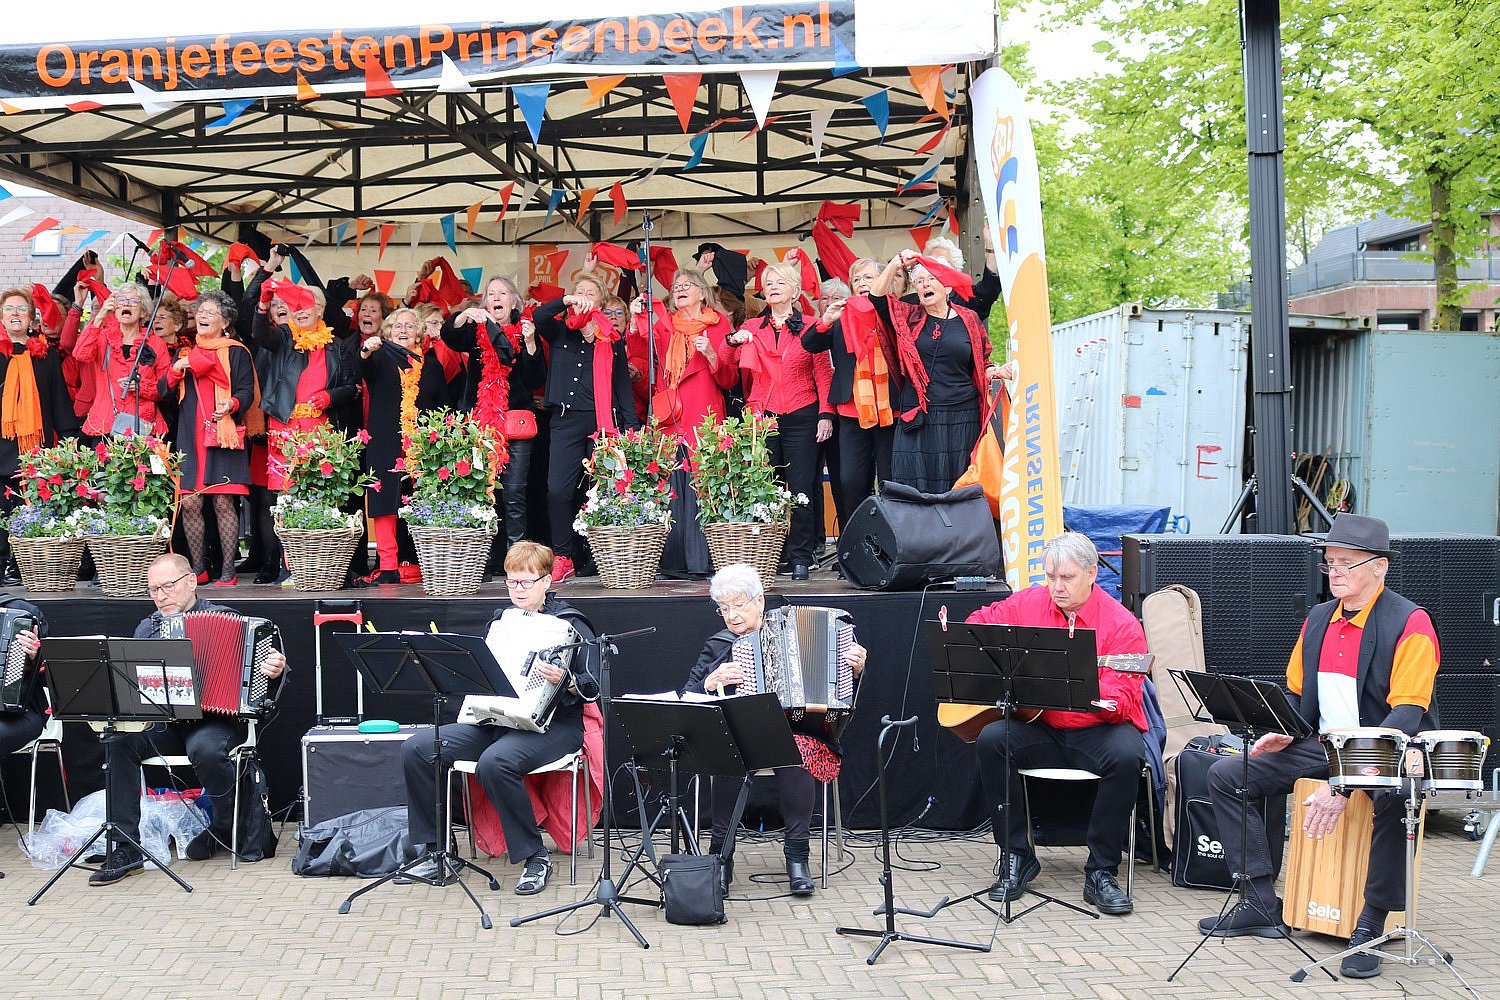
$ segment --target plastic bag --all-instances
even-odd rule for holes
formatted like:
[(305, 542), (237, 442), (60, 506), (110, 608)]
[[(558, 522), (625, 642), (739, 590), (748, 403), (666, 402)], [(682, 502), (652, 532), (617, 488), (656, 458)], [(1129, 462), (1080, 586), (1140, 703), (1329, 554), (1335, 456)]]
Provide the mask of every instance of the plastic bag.
[[(103, 824), (105, 817), (105, 792), (101, 790), (89, 794), (77, 803), (71, 812), (49, 809), (27, 845), (25, 836), (21, 838), (20, 846), (34, 867), (49, 870), (60, 868)], [(103, 854), (106, 849), (102, 835), (95, 844), (98, 853)]]
[(186, 859), (185, 851), (188, 843), (207, 828), (208, 822), (203, 811), (196, 803), (202, 793), (202, 789), (192, 789), (182, 792), (166, 789), (150, 789), (143, 794), (140, 827), (140, 841), (147, 853), (169, 861), (171, 841), (176, 841), (178, 859)]

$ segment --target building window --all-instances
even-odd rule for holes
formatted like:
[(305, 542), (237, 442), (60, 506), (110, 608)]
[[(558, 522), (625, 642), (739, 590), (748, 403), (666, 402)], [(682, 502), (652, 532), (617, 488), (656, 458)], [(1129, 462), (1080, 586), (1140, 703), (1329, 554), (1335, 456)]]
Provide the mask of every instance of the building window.
[(47, 257), (60, 256), (62, 252), (62, 237), (60, 229), (53, 229), (36, 236), (33, 241), (32, 257)]
[(1468, 332), (1478, 332), (1481, 328), (1481, 322), (1482, 312), (1475, 310), (1473, 311), (1467, 310), (1462, 313), (1458, 330)]
[(1378, 329), (1387, 330), (1419, 330), (1423, 328), (1423, 314), (1419, 312), (1390, 312), (1382, 311), (1377, 314), (1376, 325)]

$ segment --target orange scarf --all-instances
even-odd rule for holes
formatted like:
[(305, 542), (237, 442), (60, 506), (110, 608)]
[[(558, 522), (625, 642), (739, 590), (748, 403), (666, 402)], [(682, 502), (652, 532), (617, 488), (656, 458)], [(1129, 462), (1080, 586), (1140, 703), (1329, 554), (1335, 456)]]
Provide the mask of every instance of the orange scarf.
[(42, 414), (32, 354), (26, 349), (15, 350), (18, 345), (12, 345), (12, 355), (6, 370), (0, 404), (3, 408), (3, 415), (0, 419), (0, 436), (16, 441), (20, 451), (25, 452), (41, 444), (43, 436)]
[(889, 381), (889, 371), (886, 360), (878, 342), (873, 342), (868, 355), (855, 357), (853, 400), (861, 429), (890, 426), (894, 423), (894, 412), (891, 400)]
[[(221, 379), (209, 379), (214, 391), (214, 411), (220, 410), (232, 397), (232, 377), (230, 352), (236, 348), (248, 351), (244, 344), (226, 335), (210, 338), (200, 334), (195, 344), (195, 348), (216, 352)], [(260, 398), (258, 375), (253, 375), (254, 388), (251, 406), (244, 414), (245, 432), (251, 436), (265, 435), (265, 417), (259, 406)], [(242, 450), (244, 445), (240, 438), (232, 412), (216, 421), (216, 447)], [(185, 378), (179, 389), (179, 401), (185, 396)]]

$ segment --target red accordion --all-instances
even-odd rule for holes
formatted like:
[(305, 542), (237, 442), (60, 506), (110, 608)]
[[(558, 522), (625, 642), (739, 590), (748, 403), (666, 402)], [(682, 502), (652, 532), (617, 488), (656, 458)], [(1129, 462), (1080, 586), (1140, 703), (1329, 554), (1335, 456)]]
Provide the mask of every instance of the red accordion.
[(228, 715), (258, 717), (271, 711), (280, 692), (284, 675), (272, 693), (270, 681), (259, 669), (271, 652), (281, 648), (281, 637), (277, 625), (267, 619), (243, 616), (233, 612), (214, 610), (161, 616), (157, 625), (160, 638), (185, 638), (191, 640), (194, 663), (194, 678), (203, 712)]

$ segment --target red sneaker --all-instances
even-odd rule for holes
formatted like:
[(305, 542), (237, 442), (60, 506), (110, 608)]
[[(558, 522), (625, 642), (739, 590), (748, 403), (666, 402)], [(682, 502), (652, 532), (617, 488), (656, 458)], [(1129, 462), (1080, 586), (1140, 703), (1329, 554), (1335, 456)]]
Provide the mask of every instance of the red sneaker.
[(556, 556), (551, 574), (552, 581), (557, 584), (576, 575), (574, 563), (570, 557)]

